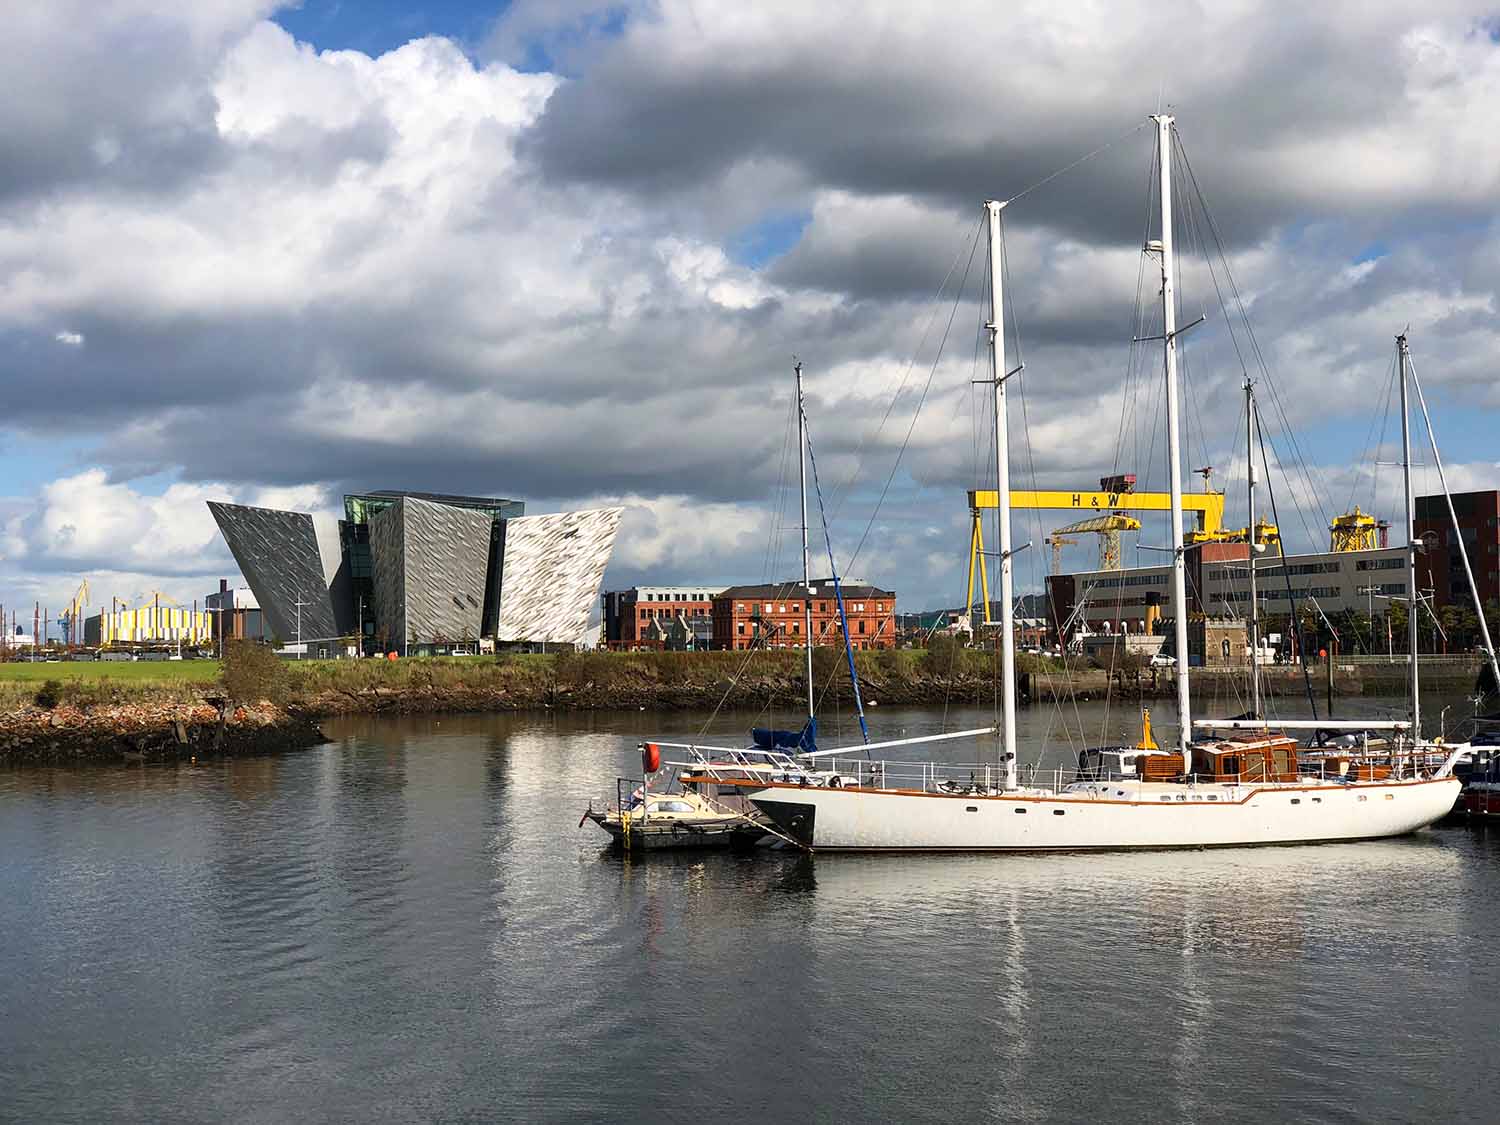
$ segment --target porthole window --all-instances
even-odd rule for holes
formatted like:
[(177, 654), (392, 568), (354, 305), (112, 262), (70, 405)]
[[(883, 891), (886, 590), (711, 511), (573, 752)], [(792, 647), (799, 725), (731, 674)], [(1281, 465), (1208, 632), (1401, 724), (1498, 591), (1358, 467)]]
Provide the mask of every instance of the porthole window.
[(975, 806), (967, 806), (965, 811), (967, 812), (974, 813), (978, 811), (978, 808)]
[(1057, 816), (1061, 816), (1065, 815), (1065, 810), (1059, 809), (1053, 810), (1053, 815)]
[(1296, 805), (1300, 804), (1300, 798), (1292, 798), (1290, 802), (1292, 805)]
[(1218, 795), (1211, 794), (1207, 797), (1207, 801), (1214, 802), (1218, 801)]
[(1028, 810), (1024, 807), (1018, 807), (1013, 810), (1017, 814), (1026, 814)]

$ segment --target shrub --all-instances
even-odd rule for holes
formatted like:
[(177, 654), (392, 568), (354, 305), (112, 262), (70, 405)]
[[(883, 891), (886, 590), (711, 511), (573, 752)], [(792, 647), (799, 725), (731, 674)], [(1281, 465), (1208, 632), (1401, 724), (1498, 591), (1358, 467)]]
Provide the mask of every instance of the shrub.
[(952, 634), (936, 633), (929, 638), (922, 659), (922, 672), (929, 677), (943, 677), (963, 671), (958, 661), (962, 646)]
[(249, 703), (261, 700), (280, 703), (286, 699), (289, 687), (289, 677), (285, 663), (268, 647), (249, 640), (233, 640), (226, 643), (221, 664), (220, 678), (227, 695), (236, 703)]
[(34, 701), (37, 706), (49, 711), (55, 708), (61, 700), (63, 685), (58, 679), (47, 679), (34, 694)]

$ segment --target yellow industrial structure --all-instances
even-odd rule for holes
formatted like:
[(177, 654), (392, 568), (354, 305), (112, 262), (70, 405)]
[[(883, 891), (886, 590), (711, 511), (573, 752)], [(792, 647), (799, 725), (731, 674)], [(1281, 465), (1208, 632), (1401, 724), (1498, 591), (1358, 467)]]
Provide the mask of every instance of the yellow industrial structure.
[[(1093, 533), (1098, 536), (1099, 570), (1119, 570), (1121, 566), (1120, 533), (1124, 531), (1140, 531), (1141, 523), (1137, 518), (1116, 512), (1080, 521), (1054, 531), (1053, 538), (1075, 534)], [(1060, 554), (1054, 546), (1054, 559)]]
[[(1097, 513), (1100, 527), (1092, 517), (1062, 530), (1090, 531), (1101, 535), (1101, 559), (1109, 548), (1108, 536), (1114, 536), (1114, 567), (1100, 569), (1119, 569), (1118, 533), (1123, 530), (1139, 530), (1139, 520), (1122, 514), (1130, 511), (1170, 512), (1171, 498), (1167, 492), (1135, 492), (1135, 475), (1123, 474), (1100, 479), (1100, 490), (1014, 490), (1011, 494), (1012, 509), (1049, 510), (1075, 510)], [(983, 594), (986, 624), (991, 624), (986, 570), (982, 563), (984, 552), (982, 512), (998, 508), (998, 493), (994, 490), (971, 490), (968, 494), (972, 520), (968, 581), (968, 613), (972, 614), (976, 571)], [(1186, 537), (1192, 542), (1194, 536), (1221, 536), (1225, 498), (1221, 491), (1183, 494), (1182, 509), (1195, 515), (1198, 527)], [(1059, 545), (1054, 545), (1054, 551), (1060, 556)]]
[(1059, 531), (1054, 531), (1051, 536), (1046, 537), (1045, 541), (1051, 548), (1051, 568), (1050, 573), (1054, 575), (1061, 573), (1061, 559), (1063, 547), (1077, 545), (1079, 541), (1062, 535)]
[[(1184, 537), (1189, 544), (1206, 543), (1245, 543), (1250, 541), (1250, 530), (1246, 527), (1232, 529), (1222, 528), (1215, 532), (1197, 531), (1188, 532)], [(1256, 525), (1255, 542), (1270, 547), (1279, 547), (1281, 541), (1278, 526), (1264, 519), (1259, 519)]]
[(1365, 513), (1356, 505), (1352, 511), (1334, 518), (1330, 525), (1330, 550), (1334, 552), (1348, 552), (1379, 549), (1383, 533), (1389, 528), (1387, 523)]
[(108, 612), (102, 612), (97, 616), (98, 628), (95, 636), (94, 619), (90, 618), (88, 644), (101, 646), (141, 644), (174, 645), (203, 645), (212, 643), (214, 634), (211, 614), (205, 611), (185, 609), (168, 596), (157, 591), (153, 591), (141, 597), (150, 601), (136, 609), (118, 603)]

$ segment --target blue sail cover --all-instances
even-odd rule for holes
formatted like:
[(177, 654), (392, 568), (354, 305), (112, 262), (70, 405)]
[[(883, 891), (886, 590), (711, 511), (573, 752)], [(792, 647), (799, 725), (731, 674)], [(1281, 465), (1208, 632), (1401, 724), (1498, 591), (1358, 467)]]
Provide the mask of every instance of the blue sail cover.
[(754, 747), (765, 750), (780, 749), (793, 750), (804, 753), (816, 752), (816, 720), (810, 717), (805, 726), (799, 731), (780, 730), (765, 728), (753, 728), (751, 733)]

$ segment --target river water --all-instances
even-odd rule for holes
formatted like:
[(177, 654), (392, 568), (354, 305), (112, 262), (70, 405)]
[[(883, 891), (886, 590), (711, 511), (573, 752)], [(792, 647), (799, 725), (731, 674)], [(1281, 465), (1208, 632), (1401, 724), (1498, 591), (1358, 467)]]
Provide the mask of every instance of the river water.
[[(603, 851), (603, 833), (578, 819), (589, 797), (611, 793), (616, 773), (637, 773), (640, 737), (697, 734), (704, 716), (611, 715), (346, 719), (326, 724), (330, 744), (288, 756), (199, 765), (0, 772), (0, 1118), (18, 1121), (593, 1121), (1360, 1120), (1494, 1119), (1500, 1038), (1500, 835), (1451, 826), (1388, 842), (1254, 850), (1052, 857), (884, 857), (706, 854), (628, 859)], [(876, 711), (880, 736), (936, 730), (940, 710)], [(1055, 708), (1023, 715), (1023, 741), (1062, 729)], [(707, 730), (734, 743), (747, 717), (719, 716)], [(1090, 705), (1077, 716), (1104, 728), (1121, 722)], [(982, 724), (986, 714), (948, 713), (948, 726)]]

